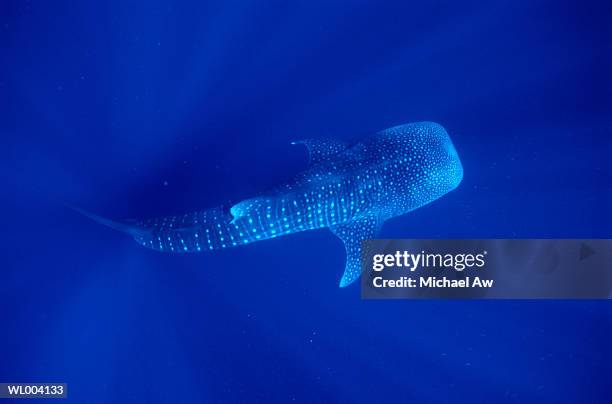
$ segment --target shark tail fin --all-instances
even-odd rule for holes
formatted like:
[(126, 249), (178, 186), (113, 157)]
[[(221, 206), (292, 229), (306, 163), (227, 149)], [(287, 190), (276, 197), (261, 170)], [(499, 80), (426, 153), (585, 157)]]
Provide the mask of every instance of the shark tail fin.
[(69, 205), (65, 205), (73, 210), (94, 221), (107, 227), (135, 236), (141, 235), (146, 232), (146, 229), (137, 226), (122, 222), (112, 220), (98, 215), (83, 209)]

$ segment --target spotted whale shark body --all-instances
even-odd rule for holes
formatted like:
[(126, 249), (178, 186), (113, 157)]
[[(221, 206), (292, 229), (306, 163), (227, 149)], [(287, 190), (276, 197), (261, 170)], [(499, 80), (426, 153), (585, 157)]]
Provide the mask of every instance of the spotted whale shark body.
[(337, 140), (305, 140), (293, 143), (306, 145), (310, 155), (310, 167), (293, 178), (269, 191), (242, 201), (230, 207), (224, 206), (177, 216), (171, 216), (128, 223), (115, 222), (81, 210), (81, 212), (99, 222), (132, 235), (143, 246), (159, 251), (181, 253), (205, 251), (242, 245), (313, 229), (328, 228), (344, 242), (347, 256), (345, 270), (340, 282), (340, 287), (347, 286), (360, 277), (361, 240), (376, 238), (382, 225), (387, 219), (407, 213), (435, 200), (457, 187), (463, 178), (463, 168), (452, 141), (443, 127), (433, 122), (420, 122), (396, 126), (377, 133), (354, 145), (349, 145)]

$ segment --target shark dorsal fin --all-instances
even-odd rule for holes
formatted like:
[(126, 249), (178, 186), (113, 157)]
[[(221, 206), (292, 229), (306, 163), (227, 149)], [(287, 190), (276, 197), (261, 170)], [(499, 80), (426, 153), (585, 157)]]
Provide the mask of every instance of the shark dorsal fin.
[(339, 284), (340, 288), (347, 286), (359, 278), (361, 274), (361, 241), (376, 238), (382, 226), (383, 222), (379, 217), (373, 215), (355, 219), (347, 223), (331, 226), (330, 230), (343, 241), (346, 252), (346, 263), (345, 270)]
[(311, 164), (316, 164), (320, 162), (325, 161), (345, 150), (350, 146), (347, 143), (336, 139), (328, 138), (322, 139), (306, 139), (292, 142), (291, 145), (303, 144), (308, 150)]
[(250, 213), (271, 203), (271, 201), (269, 198), (261, 197), (256, 197), (244, 200), (233, 205), (230, 209), (230, 213), (232, 216), (232, 223), (236, 220), (246, 216)]

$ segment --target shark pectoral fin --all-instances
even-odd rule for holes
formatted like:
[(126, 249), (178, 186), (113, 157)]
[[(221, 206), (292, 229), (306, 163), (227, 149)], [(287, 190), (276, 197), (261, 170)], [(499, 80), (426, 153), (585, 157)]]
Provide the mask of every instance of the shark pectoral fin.
[(375, 216), (369, 216), (357, 219), (344, 224), (331, 226), (330, 230), (343, 241), (346, 252), (346, 263), (345, 270), (339, 284), (340, 287), (345, 287), (357, 280), (361, 274), (361, 243), (363, 240), (376, 238), (382, 225), (382, 220)]
[(314, 164), (327, 160), (348, 148), (348, 144), (342, 141), (334, 139), (307, 139), (303, 140), (295, 141), (290, 144), (294, 145), (301, 144), (305, 146), (309, 152), (310, 162)]

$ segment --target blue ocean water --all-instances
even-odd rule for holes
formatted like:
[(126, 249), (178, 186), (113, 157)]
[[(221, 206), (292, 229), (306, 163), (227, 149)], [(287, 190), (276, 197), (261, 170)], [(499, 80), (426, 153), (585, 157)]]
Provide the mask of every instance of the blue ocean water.
[(156, 1), (54, 2), (7, 0), (0, 7), (0, 169), (2, 174), (0, 272), (0, 382), (68, 382), (70, 401), (93, 403), (124, 402), (208, 403), (213, 402), (611, 402), (612, 305), (607, 301), (361, 301), (358, 285), (338, 289), (345, 258), (341, 242), (326, 229), (202, 255), (166, 255), (141, 248), (128, 237), (98, 225), (64, 207), (67, 202), (113, 218), (141, 218), (187, 212), (250, 196), (307, 167), (307, 155), (290, 141), (322, 136), (352, 141), (399, 123), (427, 120), (439, 122), (447, 128), (464, 164), (464, 181), (458, 189), (432, 204), (384, 225), (384, 238), (612, 237), (612, 79), (611, 5), (606, 2), (579, 1), (407, 2)]

